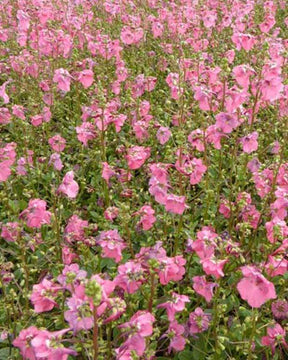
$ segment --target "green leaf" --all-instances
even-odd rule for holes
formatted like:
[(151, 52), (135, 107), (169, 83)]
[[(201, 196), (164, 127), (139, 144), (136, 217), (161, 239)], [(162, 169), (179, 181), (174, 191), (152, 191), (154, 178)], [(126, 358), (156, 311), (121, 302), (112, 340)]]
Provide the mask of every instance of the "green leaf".
[(5, 347), (5, 348), (0, 349), (0, 360), (8, 360), (9, 358), (10, 353), (10, 349), (9, 347)]
[(180, 354), (179, 352), (178, 359), (181, 360), (192, 360), (193, 358), (193, 352), (192, 352), (188, 350), (186, 350), (182, 351)]

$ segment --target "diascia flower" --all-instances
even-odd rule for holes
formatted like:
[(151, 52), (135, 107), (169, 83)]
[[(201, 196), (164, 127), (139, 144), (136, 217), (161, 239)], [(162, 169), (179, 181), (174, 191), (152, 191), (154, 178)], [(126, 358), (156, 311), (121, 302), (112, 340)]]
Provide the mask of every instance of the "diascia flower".
[(57, 304), (55, 300), (54, 299), (56, 298), (58, 291), (63, 288), (57, 285), (47, 279), (43, 279), (41, 283), (39, 284), (33, 285), (33, 290), (30, 299), (34, 306), (35, 313), (39, 313), (49, 311), (53, 309)]
[(77, 355), (77, 352), (71, 349), (64, 347), (62, 343), (62, 336), (71, 329), (63, 329), (63, 330), (52, 332), (45, 330), (39, 330), (38, 334), (32, 339), (31, 343), (35, 351), (36, 359), (59, 360), (67, 360), (68, 355)]
[(185, 202), (186, 198), (185, 196), (179, 196), (172, 194), (168, 194), (165, 198), (165, 207), (166, 211), (177, 214), (183, 214), (183, 213), (188, 206), (187, 206)]
[(275, 349), (277, 345), (281, 345), (287, 349), (288, 347), (288, 346), (285, 340), (286, 331), (278, 324), (277, 324), (273, 327), (269, 327), (267, 330), (267, 336), (262, 337), (261, 342), (262, 346), (269, 346), (272, 350), (273, 355), (275, 353)]
[(245, 266), (241, 268), (243, 276), (244, 276), (237, 285), (237, 289), (239, 292), (242, 299), (247, 301), (250, 306), (254, 308), (258, 308), (262, 306), (266, 302), (271, 299), (275, 299), (277, 296), (275, 290), (274, 284), (268, 281), (259, 271), (259, 270), (254, 267), (250, 266)]
[(79, 73), (78, 79), (79, 81), (83, 86), (86, 89), (92, 85), (94, 80), (94, 75), (93, 71), (88, 69), (89, 70), (84, 70)]
[(148, 311), (139, 311), (134, 314), (128, 322), (124, 323), (119, 326), (120, 329), (125, 329), (129, 335), (127, 339), (120, 348), (120, 353), (125, 349), (126, 351), (130, 350), (134, 350), (138, 356), (143, 356), (146, 346), (145, 338), (152, 335), (153, 331), (153, 323), (155, 320), (154, 316)]
[(144, 270), (141, 265), (141, 264), (133, 261), (129, 261), (124, 264), (118, 266), (118, 274), (114, 280), (115, 284), (123, 289), (129, 294), (135, 293), (145, 280), (144, 275)]
[(213, 291), (214, 287), (219, 286), (215, 283), (209, 282), (207, 282), (205, 276), (195, 276), (192, 278), (193, 282), (193, 289), (200, 295), (204, 297), (207, 302), (210, 302), (212, 299), (213, 295)]
[(64, 92), (69, 92), (70, 90), (70, 82), (71, 76), (68, 71), (62, 68), (59, 69), (55, 70), (53, 81), (58, 84), (57, 85), (58, 90), (60, 90)]
[(146, 148), (141, 146), (134, 146), (129, 149), (126, 157), (128, 163), (128, 167), (133, 170), (140, 168), (150, 156), (150, 148)]
[(161, 308), (165, 308), (167, 312), (168, 319), (170, 322), (175, 320), (175, 314), (184, 310), (185, 308), (185, 303), (191, 302), (190, 301), (187, 295), (181, 295), (174, 292), (173, 291), (171, 300), (168, 301), (160, 304), (156, 307)]
[(39, 332), (39, 331), (36, 327), (32, 326), (28, 328), (21, 330), (18, 336), (13, 342), (14, 346), (19, 348), (22, 356), (23, 356), (23, 359), (36, 360), (35, 352), (33, 346), (32, 348), (31, 342)]
[(20, 233), (20, 228), (19, 223), (15, 222), (8, 222), (2, 226), (1, 237), (5, 239), (5, 240), (9, 242), (13, 242), (17, 241), (17, 239)]
[(76, 198), (77, 195), (79, 190), (79, 186), (77, 182), (74, 179), (74, 172), (72, 171), (68, 171), (70, 172), (67, 172), (62, 181), (62, 182), (57, 191), (64, 194), (69, 198)]
[(211, 318), (211, 315), (206, 313), (199, 307), (197, 307), (194, 312), (190, 313), (188, 323), (188, 330), (190, 334), (191, 335), (195, 335), (194, 334), (203, 332), (207, 330), (209, 326)]
[(153, 208), (152, 207), (148, 205), (144, 205), (140, 210), (135, 213), (135, 215), (140, 215), (141, 217), (139, 222), (137, 223), (142, 226), (143, 230), (148, 230), (152, 227), (156, 220), (156, 217), (154, 216), (155, 212)]
[(27, 226), (33, 228), (39, 228), (44, 224), (50, 224), (51, 217), (51, 213), (48, 211), (46, 211), (46, 202), (43, 200), (38, 199), (34, 199), (29, 201), (28, 208), (23, 211), (20, 215), (20, 218), (25, 218), (27, 223)]
[(254, 132), (241, 138), (240, 141), (242, 145), (243, 149), (244, 152), (249, 154), (257, 150), (258, 146), (258, 142), (257, 141), (258, 137), (258, 133), (256, 131)]
[(103, 256), (106, 257), (111, 258), (118, 262), (122, 259), (122, 250), (126, 248), (126, 244), (125, 244), (123, 239), (120, 236), (117, 230), (107, 230), (109, 231), (104, 231), (97, 237), (96, 241), (101, 247), (103, 252)]
[(58, 134), (56, 134), (48, 140), (48, 142), (52, 149), (56, 152), (62, 152), (65, 148), (66, 144), (66, 140)]

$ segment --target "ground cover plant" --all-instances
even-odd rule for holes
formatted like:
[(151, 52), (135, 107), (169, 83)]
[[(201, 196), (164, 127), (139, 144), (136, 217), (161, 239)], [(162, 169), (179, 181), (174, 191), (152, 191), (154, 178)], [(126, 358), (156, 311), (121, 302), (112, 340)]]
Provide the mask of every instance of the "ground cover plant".
[(147, 360), (288, 359), (287, 329), (288, 309), (288, 227), (287, 222), (288, 200), (288, 13), (286, 0), (0, 0), (0, 359), (58, 360), (87, 359)]

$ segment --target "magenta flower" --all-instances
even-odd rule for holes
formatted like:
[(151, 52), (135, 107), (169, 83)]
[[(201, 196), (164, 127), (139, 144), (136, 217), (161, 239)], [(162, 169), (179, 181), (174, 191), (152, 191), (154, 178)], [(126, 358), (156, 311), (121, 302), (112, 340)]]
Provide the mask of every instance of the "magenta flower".
[(167, 335), (170, 339), (170, 343), (169, 345), (168, 352), (171, 352), (172, 349), (176, 351), (180, 351), (184, 350), (186, 343), (186, 341), (183, 335), (185, 331), (185, 327), (177, 322), (178, 321), (174, 321), (169, 324), (168, 332), (167, 330)]
[(66, 142), (67, 141), (58, 134), (56, 134), (48, 140), (48, 142), (52, 149), (57, 152), (62, 152), (65, 148)]
[(126, 248), (127, 246), (124, 242), (124, 241), (120, 236), (117, 230), (110, 230), (108, 231), (104, 231), (100, 233), (96, 240), (97, 244), (101, 246), (103, 252), (103, 256), (106, 257), (111, 258), (115, 260), (115, 262), (119, 262), (122, 258), (122, 250)]
[(39, 330), (36, 327), (32, 326), (28, 328), (21, 330), (18, 336), (13, 342), (14, 346), (19, 348), (20, 352), (24, 359), (33, 360), (37, 360), (34, 349), (31, 343), (31, 341), (39, 334)]
[(89, 140), (93, 140), (96, 136), (95, 126), (92, 123), (88, 122), (84, 122), (79, 126), (75, 127), (76, 131), (78, 140), (83, 143), (83, 145), (87, 147), (88, 146), (88, 142)]
[(245, 266), (241, 268), (243, 276), (244, 276), (242, 280), (237, 284), (237, 289), (239, 292), (242, 299), (247, 301), (250, 306), (254, 308), (258, 308), (262, 306), (266, 302), (277, 297), (275, 290), (274, 284), (270, 282), (255, 268), (251, 266)]
[(271, 308), (273, 314), (275, 318), (281, 320), (288, 319), (288, 302), (285, 300), (277, 300), (272, 303)]
[(213, 257), (209, 258), (203, 259), (201, 261), (201, 264), (205, 273), (208, 275), (212, 275), (217, 279), (221, 278), (219, 277), (224, 277), (224, 273), (223, 270), (224, 266), (228, 261), (228, 259), (220, 260)]
[(156, 308), (165, 308), (167, 312), (168, 320), (171, 322), (175, 320), (175, 314), (184, 310), (185, 308), (185, 303), (191, 302), (190, 301), (187, 295), (181, 295), (174, 292), (173, 291), (171, 300), (168, 301), (164, 303), (159, 304)]
[(150, 149), (149, 147), (147, 148), (140, 146), (134, 146), (129, 149), (128, 150), (126, 158), (128, 163), (128, 167), (133, 170), (140, 168), (150, 156)]
[(80, 72), (78, 78), (79, 81), (83, 86), (86, 89), (92, 85), (94, 80), (94, 74), (92, 70), (84, 70)]
[(86, 237), (85, 234), (85, 229), (87, 229), (89, 225), (88, 221), (87, 220), (83, 220), (76, 215), (72, 215), (69, 219), (64, 231), (64, 239), (69, 243), (77, 242), (80, 241), (84, 241)]
[(165, 127), (161, 126), (158, 130), (156, 136), (160, 144), (163, 145), (169, 140), (172, 134), (168, 127)]
[(241, 138), (240, 141), (243, 147), (243, 150), (244, 152), (249, 154), (258, 149), (258, 144), (257, 140), (258, 138), (258, 134), (255, 130), (255, 132)]
[(44, 330), (40, 330), (36, 336), (32, 339), (31, 343), (35, 351), (36, 359), (40, 359), (44, 358), (48, 360), (67, 360), (68, 356), (71, 355), (77, 356), (77, 352), (69, 348), (65, 348), (62, 343), (62, 336), (71, 329), (65, 329), (59, 331), (51, 332)]
[(216, 115), (216, 124), (214, 124), (226, 134), (230, 133), (239, 126), (239, 123), (237, 119), (236, 115), (227, 113), (218, 113), (220, 114)]
[(62, 68), (59, 69), (55, 70), (53, 81), (58, 84), (57, 85), (58, 90), (60, 90), (64, 92), (69, 92), (70, 90), (70, 86), (71, 76), (68, 71)]
[(286, 347), (287, 350), (288, 346), (285, 340), (286, 333), (285, 329), (283, 329), (278, 323), (273, 327), (269, 327), (267, 330), (267, 336), (262, 337), (261, 342), (262, 346), (267, 346), (271, 348), (273, 354), (275, 353), (275, 349), (277, 345), (282, 345), (285, 349)]
[(146, 346), (145, 337), (151, 336), (153, 332), (153, 323), (155, 320), (154, 316), (148, 311), (139, 311), (133, 315), (129, 321), (118, 326), (121, 329), (125, 329), (128, 335), (127, 339), (122, 345), (119, 350), (120, 352), (124, 349), (125, 351), (130, 350), (134, 350), (138, 356), (142, 356), (145, 350)]
[(39, 228), (44, 224), (50, 224), (51, 214), (49, 211), (46, 211), (46, 202), (43, 200), (38, 199), (34, 199), (29, 201), (28, 208), (25, 210), (20, 214), (20, 218), (25, 218), (27, 223), (27, 226), (33, 228)]
[(56, 305), (57, 307), (57, 303), (55, 300), (59, 291), (63, 288), (57, 285), (56, 285), (52, 282), (51, 281), (44, 278), (40, 284), (33, 285), (33, 290), (30, 299), (34, 307), (35, 312), (38, 313), (44, 312), (52, 310)]
[(115, 284), (123, 289), (129, 294), (135, 293), (145, 280), (144, 275), (144, 271), (140, 263), (138, 263), (133, 261), (129, 261), (124, 264), (118, 266), (118, 274), (115, 278), (114, 280)]
[(185, 196), (178, 196), (173, 194), (169, 194), (166, 196), (165, 207), (166, 211), (173, 213), (182, 215), (186, 208), (188, 208), (188, 207), (185, 202), (186, 198)]
[(1, 236), (3, 238), (7, 241), (9, 242), (13, 242), (17, 241), (18, 237), (20, 234), (20, 230), (19, 223), (17, 222), (7, 222), (6, 224), (2, 225)]
[(152, 227), (156, 220), (156, 217), (154, 216), (155, 212), (153, 208), (152, 207), (148, 205), (144, 205), (140, 210), (135, 213), (135, 215), (141, 215), (140, 221), (137, 223), (142, 226), (143, 230), (148, 230)]
[(205, 276), (196, 276), (192, 278), (193, 282), (193, 288), (196, 292), (197, 293), (205, 298), (206, 301), (209, 302), (212, 300), (213, 294), (213, 289), (218, 286), (218, 284), (210, 282), (207, 282)]
[(59, 192), (64, 194), (69, 198), (73, 199), (76, 198), (77, 195), (79, 190), (79, 186), (77, 182), (74, 179), (74, 172), (72, 171), (70, 171), (66, 173), (57, 191), (59, 194)]
[(209, 326), (211, 318), (211, 315), (204, 312), (203, 311), (199, 306), (198, 308), (196, 308), (194, 312), (190, 313), (188, 323), (188, 330), (190, 334), (191, 335), (195, 335), (194, 334), (203, 332), (207, 330)]

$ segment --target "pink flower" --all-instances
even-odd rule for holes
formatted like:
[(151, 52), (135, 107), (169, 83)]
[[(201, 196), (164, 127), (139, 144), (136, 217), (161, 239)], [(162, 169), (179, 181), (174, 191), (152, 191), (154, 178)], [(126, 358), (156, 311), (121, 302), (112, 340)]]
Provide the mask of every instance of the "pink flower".
[(249, 266), (245, 266), (241, 268), (244, 277), (237, 285), (237, 289), (239, 292), (242, 299), (247, 301), (250, 306), (254, 308), (258, 308), (262, 306), (265, 302), (271, 299), (275, 299), (277, 296), (275, 290), (274, 284), (268, 281), (256, 268)]
[(87, 276), (87, 272), (83, 270), (80, 270), (79, 265), (77, 264), (73, 264), (69, 265), (65, 265), (64, 269), (62, 270), (62, 274), (58, 276), (57, 280), (62, 286), (72, 292), (72, 289), (77, 287), (86, 277)]
[(68, 356), (71, 355), (77, 356), (77, 352), (69, 348), (65, 348), (61, 342), (62, 340), (62, 336), (71, 329), (65, 329), (59, 331), (51, 332), (44, 330), (39, 331), (37, 335), (32, 339), (31, 343), (35, 351), (36, 359), (59, 360), (67, 360)]
[(211, 318), (211, 315), (209, 314), (204, 313), (202, 309), (199, 307), (197, 307), (194, 312), (190, 313), (188, 323), (188, 330), (190, 334), (191, 335), (195, 335), (194, 334), (203, 332), (207, 330), (209, 326)]
[(271, 102), (280, 98), (281, 92), (283, 91), (284, 87), (281, 77), (277, 76), (273, 76), (275, 77), (269, 77), (263, 80), (262, 81), (261, 86), (262, 100)]
[(195, 251), (198, 256), (201, 257), (199, 258), (204, 260), (204, 259), (212, 257), (214, 254), (215, 249), (217, 245), (215, 241), (217, 239), (218, 235), (219, 234), (215, 233), (214, 228), (209, 226), (204, 226), (201, 230), (197, 232), (197, 239), (191, 243), (191, 250)]
[(146, 148), (141, 146), (134, 146), (129, 149), (126, 157), (128, 163), (128, 167), (133, 170), (140, 168), (150, 156), (150, 148)]
[(62, 288), (56, 285), (52, 282), (44, 278), (40, 284), (33, 285), (33, 290), (30, 299), (34, 306), (35, 313), (39, 313), (49, 311), (53, 309), (57, 304), (55, 300), (54, 300), (56, 297), (59, 290)]
[(207, 166), (204, 165), (201, 159), (193, 158), (191, 161), (191, 171), (192, 171), (190, 175), (190, 183), (191, 185), (195, 185), (199, 183), (207, 169)]
[(142, 38), (144, 34), (143, 30), (141, 28), (131, 29), (130, 27), (126, 26), (125, 25), (122, 29), (120, 37), (123, 43), (127, 45), (135, 44), (139, 42)]
[(17, 241), (18, 237), (20, 234), (20, 228), (19, 223), (15, 222), (8, 222), (2, 226), (1, 237), (5, 239), (5, 240), (9, 242), (13, 242)]
[(78, 140), (84, 144), (84, 146), (87, 146), (89, 140), (93, 140), (96, 136), (95, 126), (89, 122), (83, 122), (81, 125), (76, 127), (76, 131)]
[(57, 152), (61, 152), (65, 149), (66, 141), (65, 139), (60, 136), (62, 135), (56, 134), (48, 140), (48, 142), (52, 149)]
[(168, 127), (165, 127), (161, 126), (158, 130), (156, 136), (161, 145), (163, 145), (168, 141), (171, 136), (171, 132)]
[(142, 356), (145, 350), (146, 345), (145, 342), (145, 337), (151, 336), (153, 332), (153, 323), (155, 320), (154, 316), (148, 311), (139, 311), (134, 314), (128, 322), (124, 323), (119, 326), (120, 329), (125, 329), (129, 335), (128, 334), (128, 338), (120, 348), (120, 351), (125, 349), (125, 351), (130, 350), (134, 350), (138, 356)]
[(53, 81), (58, 84), (57, 85), (58, 90), (60, 90), (64, 92), (69, 92), (70, 90), (70, 82), (71, 76), (68, 71), (62, 68), (59, 69), (55, 70)]
[(102, 170), (102, 175), (101, 175), (104, 180), (105, 180), (108, 185), (109, 183), (109, 181), (112, 176), (116, 175), (115, 171), (112, 168), (107, 162), (102, 162), (103, 169)]
[(273, 327), (269, 327), (267, 330), (267, 336), (262, 337), (261, 342), (262, 346), (269, 346), (272, 350), (273, 355), (275, 353), (275, 349), (277, 345), (283, 345), (287, 350), (288, 346), (285, 340), (286, 333), (285, 329), (283, 329), (278, 323)]
[(64, 239), (69, 243), (71, 243), (85, 240), (85, 229), (88, 228), (89, 224), (87, 220), (83, 220), (76, 215), (72, 215), (69, 219), (64, 231)]
[[(227, 199), (222, 199), (219, 207), (219, 213), (222, 214), (225, 218), (229, 218), (231, 214), (230, 203)], [(231, 205), (233, 205), (232, 203)]]
[(204, 146), (204, 134), (203, 130), (199, 129), (196, 129), (190, 133), (188, 137), (188, 141), (191, 143), (192, 147), (196, 148), (198, 151), (203, 152), (205, 147)]
[(267, 274), (271, 277), (279, 276), (279, 275), (283, 276), (286, 272), (287, 274), (288, 266), (288, 260), (286, 259), (282, 256), (273, 256), (269, 255), (268, 257), (268, 261), (266, 262), (265, 267)]
[(109, 207), (105, 210), (104, 215), (105, 219), (111, 221), (112, 221), (118, 217), (119, 213), (119, 209), (117, 207), (111, 206), (113, 207)]
[(23, 357), (23, 359), (36, 360), (36, 357), (34, 349), (32, 346), (31, 341), (38, 335), (39, 331), (36, 327), (32, 326), (26, 329), (22, 330), (21, 330), (17, 338), (13, 341), (13, 345), (21, 350), (20, 351), (20, 352)]
[(196, 292), (197, 293), (205, 298), (206, 301), (209, 302), (212, 300), (213, 295), (213, 291), (214, 287), (219, 286), (215, 283), (209, 282), (207, 282), (205, 276), (195, 276), (192, 278), (193, 282), (193, 288)]
[(179, 196), (171, 194), (169, 194), (166, 196), (165, 203), (165, 207), (166, 211), (177, 214), (183, 214), (183, 213), (188, 206), (186, 205), (185, 200), (186, 200), (185, 196)]
[(53, 165), (55, 170), (60, 171), (62, 170), (63, 166), (63, 164), (60, 157), (60, 154), (56, 153), (53, 153), (50, 157), (49, 161), (49, 165)]
[(9, 109), (1, 107), (0, 110), (0, 124), (9, 124), (11, 121), (11, 115), (9, 111)]
[(185, 303), (191, 302), (190, 301), (187, 295), (181, 295), (174, 292), (173, 291), (171, 300), (168, 301), (164, 303), (159, 304), (156, 308), (165, 308), (167, 312), (168, 319), (170, 322), (175, 320), (175, 314), (184, 310), (185, 308)]
[(177, 351), (181, 351), (184, 350), (186, 344), (186, 340), (185, 339), (182, 335), (183, 335), (185, 331), (185, 327), (177, 322), (178, 321), (174, 321), (169, 324), (168, 332), (167, 330), (167, 335), (170, 339), (170, 343), (169, 345), (168, 352), (171, 352), (172, 349)]
[(201, 260), (201, 264), (205, 273), (208, 275), (213, 275), (217, 279), (224, 276), (223, 268), (224, 266), (228, 261), (228, 259), (223, 260), (219, 260), (211, 257), (212, 258), (208, 258)]
[(145, 279), (144, 278), (144, 271), (142, 267), (139, 263), (133, 261), (129, 261), (124, 264), (118, 266), (118, 274), (114, 280), (115, 284), (123, 289), (129, 294), (135, 293), (142, 284)]
[(257, 150), (258, 146), (258, 142), (257, 141), (258, 137), (258, 133), (256, 131), (254, 132), (241, 138), (240, 141), (242, 143), (243, 149), (244, 152), (249, 154)]
[(264, 22), (262, 22), (259, 26), (260, 30), (264, 33), (267, 33), (272, 29), (276, 22), (274, 16), (270, 15), (266, 16)]
[(267, 237), (270, 243), (274, 243), (279, 240), (281, 241), (283, 239), (288, 236), (288, 227), (286, 224), (286, 222), (275, 217), (270, 222), (266, 222), (265, 226), (267, 234)]
[(11, 81), (7, 81), (3, 83), (0, 87), (0, 97), (2, 97), (4, 104), (8, 104), (9, 102), (9, 97), (6, 92), (6, 85)]
[(85, 287), (81, 285), (76, 286), (72, 295), (67, 301), (68, 310), (64, 312), (64, 316), (65, 320), (69, 323), (69, 325), (75, 333), (81, 330), (88, 330), (92, 328), (94, 323), (93, 314), (93, 308), (90, 303), (88, 296), (85, 295)]
[(143, 230), (148, 230), (152, 227), (156, 220), (156, 217), (154, 216), (155, 212), (151, 206), (147, 205), (146, 205), (142, 207), (141, 208), (137, 213), (136, 211), (135, 215), (142, 215), (138, 224), (142, 226)]
[(160, 263), (158, 271), (159, 279), (161, 284), (164, 285), (168, 284), (171, 281), (178, 281), (182, 279), (184, 274), (185, 274), (185, 268), (186, 260), (181, 256), (177, 256), (173, 257), (164, 257), (166, 258), (160, 260)]
[(216, 124), (214, 124), (226, 134), (230, 133), (239, 126), (239, 123), (236, 117), (236, 115), (222, 112), (222, 113), (217, 114), (215, 118), (216, 118)]
[(72, 249), (67, 246), (63, 246), (62, 249), (62, 258), (63, 264), (68, 265), (70, 265), (74, 260), (78, 258), (78, 255), (74, 254), (76, 253), (73, 253)]
[(70, 172), (67, 172), (62, 181), (57, 191), (59, 194), (59, 192), (64, 194), (69, 198), (73, 199), (76, 198), (77, 195), (79, 190), (79, 186), (77, 182), (74, 179), (74, 172), (72, 171), (68, 171)]
[(245, 64), (246, 65), (240, 65), (233, 68), (233, 74), (236, 80), (241, 87), (245, 89), (248, 89), (250, 82), (250, 77), (256, 72), (252, 68)]
[(101, 247), (103, 252), (103, 256), (106, 257), (114, 259), (117, 264), (122, 258), (122, 250), (126, 248), (126, 244), (125, 244), (123, 239), (120, 236), (117, 230), (110, 230), (108, 231), (102, 231), (98, 237), (97, 237), (96, 241)]
[(43, 200), (38, 199), (34, 199), (29, 201), (28, 208), (25, 210), (20, 214), (20, 218), (25, 218), (27, 222), (27, 226), (30, 227), (35, 228), (39, 228), (44, 224), (50, 224), (51, 214), (49, 211), (46, 211), (46, 202)]
[(86, 89), (92, 85), (94, 80), (94, 74), (92, 70), (84, 70), (79, 73), (78, 79), (85, 89)]

